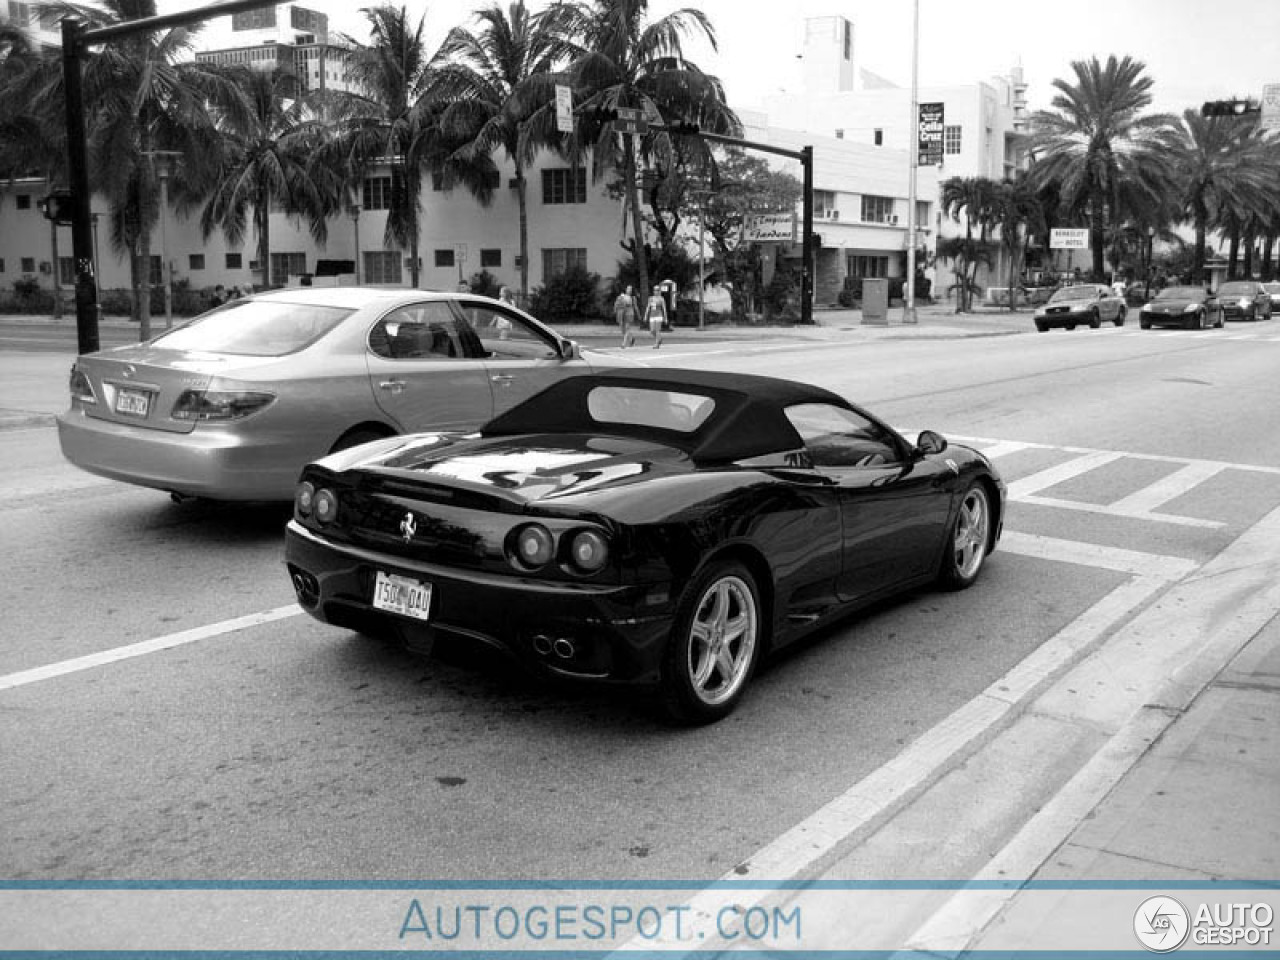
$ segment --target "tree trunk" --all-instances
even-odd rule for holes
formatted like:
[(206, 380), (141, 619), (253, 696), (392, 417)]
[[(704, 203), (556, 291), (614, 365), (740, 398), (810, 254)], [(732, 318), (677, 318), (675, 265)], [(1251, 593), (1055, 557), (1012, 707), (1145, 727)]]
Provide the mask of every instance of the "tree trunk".
[(1229, 236), (1229, 247), (1228, 270), (1227, 275), (1228, 279), (1235, 279), (1237, 276), (1237, 267), (1239, 258), (1240, 244), (1241, 237), (1239, 229), (1231, 229)]
[(263, 289), (269, 289), (273, 288), (273, 280), (270, 257), (270, 197), (264, 193), (260, 195), (255, 210), (255, 217), (258, 240), (258, 260), (263, 280)]
[(1092, 258), (1092, 280), (1100, 283), (1105, 271), (1104, 260), (1105, 228), (1101, 203), (1092, 202), (1090, 213), (1090, 238)]
[(1244, 236), (1244, 251), (1242, 268), (1244, 279), (1251, 279), (1253, 275), (1255, 238), (1254, 230), (1251, 226), (1246, 229)]
[(624, 172), (623, 180), (632, 221), (633, 241), (634, 245), (633, 254), (636, 263), (639, 286), (638, 294), (645, 302), (650, 294), (647, 259), (644, 246), (643, 228), (641, 219), (639, 199), (636, 188), (634, 148), (634, 138), (632, 134), (623, 134)]
[(1197, 216), (1195, 226), (1194, 258), (1192, 283), (1201, 286), (1204, 282), (1204, 273), (1206, 242), (1206, 228), (1204, 218)]
[(1263, 238), (1261, 266), (1260, 269), (1263, 282), (1269, 282), (1274, 279), (1273, 258), (1273, 251), (1276, 235), (1269, 231)]
[(151, 338), (151, 308), (152, 294), (150, 262), (151, 256), (150, 230), (144, 227), (139, 234), (137, 245), (138, 254), (135, 261), (134, 276), (135, 291), (138, 298), (139, 339), (143, 342)]
[(529, 267), (527, 195), (527, 184), (522, 164), (517, 158), (515, 166), (515, 174), (519, 216), (520, 283), (520, 307), (527, 307), (529, 289), (528, 285)]

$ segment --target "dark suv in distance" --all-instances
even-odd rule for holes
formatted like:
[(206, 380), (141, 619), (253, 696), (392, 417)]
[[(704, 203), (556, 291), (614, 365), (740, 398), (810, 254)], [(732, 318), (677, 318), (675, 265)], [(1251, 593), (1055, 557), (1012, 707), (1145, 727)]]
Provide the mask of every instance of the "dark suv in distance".
[(1222, 305), (1225, 319), (1245, 319), (1253, 321), (1271, 318), (1273, 310), (1272, 296), (1264, 284), (1256, 281), (1229, 281), (1222, 283), (1217, 292), (1218, 297)]

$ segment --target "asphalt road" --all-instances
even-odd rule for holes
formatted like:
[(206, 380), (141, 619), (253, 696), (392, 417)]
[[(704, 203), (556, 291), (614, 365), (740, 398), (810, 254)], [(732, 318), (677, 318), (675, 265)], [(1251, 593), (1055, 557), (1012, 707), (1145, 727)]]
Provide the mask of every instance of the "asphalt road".
[[(7, 771), (0, 781), (0, 843), (9, 879), (712, 879), (732, 871), (825, 804), (890, 761), (1073, 624), (1134, 575), (1126, 563), (1170, 571), (1167, 583), (1216, 556), (1280, 503), (1279, 323), (1198, 333), (1117, 329), (946, 341), (671, 346), (661, 361), (802, 378), (835, 387), (911, 432), (927, 427), (991, 450), (1016, 491), (1005, 544), (974, 589), (958, 594), (923, 592), (858, 616), (769, 666), (733, 717), (708, 729), (678, 730), (660, 724), (642, 700), (614, 692), (538, 685), (466, 647), (448, 647), (427, 661), (295, 614), (281, 562), (281, 509), (171, 503), (165, 495), (90, 478), (60, 461), (53, 427), (40, 423), (0, 431), (0, 529), (8, 562), (0, 634), (0, 733)], [(4, 684), (27, 671), (186, 632), (181, 644), (56, 676)], [(947, 823), (936, 823), (929, 871), (963, 880), (979, 852), (949, 849)], [(63, 357), (37, 350), (20, 368), (63, 377)], [(228, 620), (263, 613), (266, 621), (229, 630)], [(1098, 626), (1099, 637), (1124, 631), (1122, 616)]]

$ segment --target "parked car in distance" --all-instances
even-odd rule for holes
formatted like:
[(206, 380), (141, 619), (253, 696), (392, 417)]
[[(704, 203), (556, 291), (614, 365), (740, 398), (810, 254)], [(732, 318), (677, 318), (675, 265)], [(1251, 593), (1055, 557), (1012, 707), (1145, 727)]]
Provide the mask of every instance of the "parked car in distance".
[(1175, 286), (1162, 289), (1142, 309), (1139, 316), (1140, 329), (1148, 329), (1154, 326), (1175, 326), (1185, 329), (1200, 329), (1224, 326), (1223, 312), (1219, 300), (1206, 288), (1195, 286)]
[(1273, 311), (1280, 300), (1280, 282), (1267, 282), (1262, 284), (1263, 288), (1267, 291), (1271, 299)]
[(1078, 284), (1059, 288), (1054, 292), (1046, 303), (1035, 311), (1034, 320), (1037, 330), (1043, 333), (1054, 327), (1063, 327), (1073, 331), (1078, 324), (1085, 324), (1095, 329), (1099, 328), (1104, 320), (1119, 326), (1124, 324), (1127, 311), (1125, 299), (1114, 294), (1110, 287), (1100, 284)]
[(926, 430), (912, 443), (876, 417), (833, 392), (802, 383), (753, 375), (639, 367), (566, 378), (491, 421), (474, 436), (433, 434), (394, 438), (326, 457), (304, 469), (286, 535), (285, 562), (300, 605), (322, 622), (427, 648), (443, 633), (498, 647), (534, 671), (565, 678), (651, 687), (672, 719), (695, 724), (719, 720), (736, 706), (761, 656), (882, 598), (933, 583), (956, 590), (973, 584), (1000, 537), (1007, 487), (987, 457)]
[(1246, 281), (1227, 281), (1222, 283), (1216, 292), (1221, 303), (1225, 319), (1238, 319), (1254, 321), (1272, 318), (1273, 303), (1271, 294), (1262, 283), (1251, 280)]
[(514, 307), (481, 296), (405, 289), (299, 287), (234, 300), (146, 342), (79, 356), (71, 369), (71, 408), (56, 419), (62, 452), (75, 465), (101, 476), (170, 492), (175, 498), (196, 497), (223, 500), (291, 500), (300, 468), (325, 454), (386, 436), (428, 429), (472, 429), (562, 377), (628, 361), (581, 352), (577, 345)]

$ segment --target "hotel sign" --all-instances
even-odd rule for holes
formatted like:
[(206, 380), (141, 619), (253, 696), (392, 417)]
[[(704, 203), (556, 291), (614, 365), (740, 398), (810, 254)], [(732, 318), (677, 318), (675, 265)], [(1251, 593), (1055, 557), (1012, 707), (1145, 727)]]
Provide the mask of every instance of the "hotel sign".
[(1051, 229), (1050, 234), (1050, 249), (1089, 249), (1089, 231), (1086, 227), (1078, 229)]

